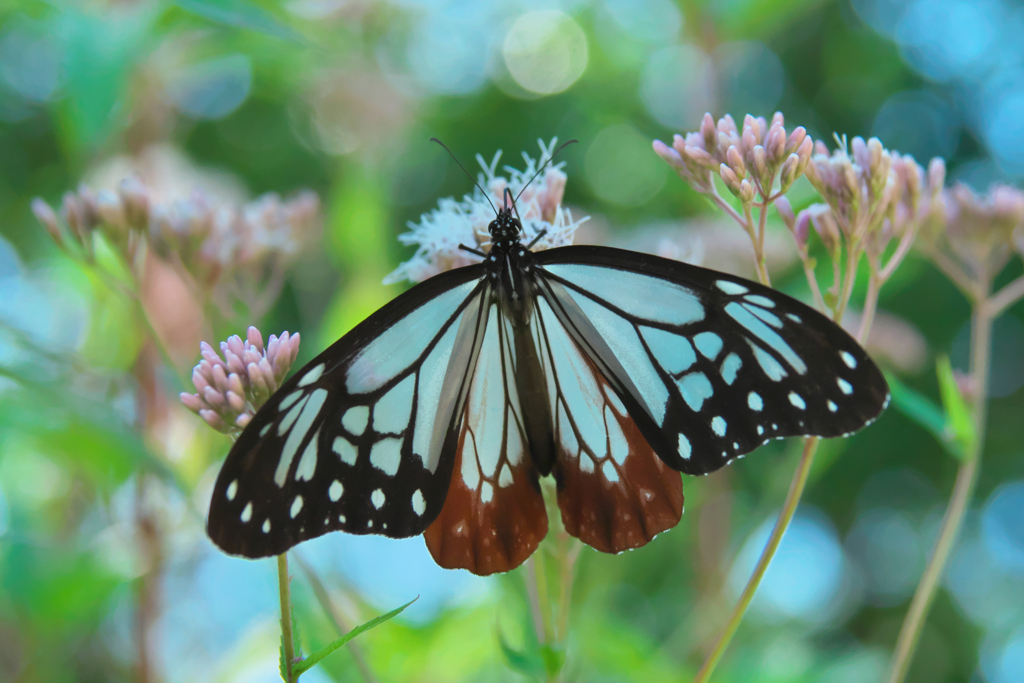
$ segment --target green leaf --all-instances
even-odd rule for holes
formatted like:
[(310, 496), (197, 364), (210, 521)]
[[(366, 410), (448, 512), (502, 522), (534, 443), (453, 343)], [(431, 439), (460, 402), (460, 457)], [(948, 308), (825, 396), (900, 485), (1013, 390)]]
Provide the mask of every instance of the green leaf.
[(292, 668), (293, 677), (297, 677), (311, 668), (346, 643), (362, 633), (371, 629), (378, 625), (395, 617), (417, 600), (418, 597), (394, 610), (369, 621), (359, 626), (311, 655), (307, 658), (295, 664)]
[(247, 29), (288, 40), (303, 41), (302, 35), (279, 21), (269, 12), (258, 6), (245, 0), (174, 0), (173, 4), (186, 11), (200, 16), (213, 22), (230, 26)]
[(556, 680), (565, 662), (565, 651), (561, 648), (547, 645), (543, 645), (540, 650), (541, 657), (543, 661), (548, 680)]
[(912, 421), (933, 435), (936, 439), (951, 456), (960, 461), (966, 459), (966, 454), (961, 445), (955, 438), (944, 409), (929, 398), (902, 383), (895, 375), (887, 372), (885, 376), (889, 385), (893, 406)]
[(545, 680), (548, 669), (547, 663), (541, 649), (521, 651), (516, 650), (508, 644), (499, 629), (499, 645), (511, 669), (530, 677)]
[(952, 433), (953, 438), (961, 447), (965, 459), (976, 452), (977, 433), (971, 408), (967, 404), (956, 382), (948, 356), (941, 356), (937, 359), (936, 366), (941, 397), (947, 417), (947, 427)]

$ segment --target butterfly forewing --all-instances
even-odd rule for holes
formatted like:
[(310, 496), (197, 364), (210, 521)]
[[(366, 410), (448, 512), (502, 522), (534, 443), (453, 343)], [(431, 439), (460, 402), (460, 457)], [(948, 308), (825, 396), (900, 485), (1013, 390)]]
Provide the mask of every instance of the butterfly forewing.
[(648, 441), (667, 464), (690, 475), (710, 472), (774, 437), (798, 435), (839, 436), (861, 428), (881, 412), (889, 396), (882, 373), (848, 334), (816, 311), (776, 291), (734, 277), (651, 256), (597, 247), (572, 247), (537, 254), (547, 292), (590, 357), (617, 389)]
[(209, 535), (225, 551), (254, 558), (277, 554), (301, 541), (335, 530), (403, 537), (421, 533), (440, 511), (448, 489), (456, 440), (451, 429), (466, 380), (466, 368), (479, 341), (485, 291), (479, 268), (466, 268), (439, 276), (395, 299), (296, 373), (257, 413), (229, 453), (214, 490), (208, 524)]

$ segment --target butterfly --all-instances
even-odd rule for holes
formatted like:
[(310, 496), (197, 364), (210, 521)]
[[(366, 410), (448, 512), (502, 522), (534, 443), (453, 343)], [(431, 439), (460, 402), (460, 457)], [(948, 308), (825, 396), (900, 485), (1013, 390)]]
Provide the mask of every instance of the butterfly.
[(679, 522), (683, 508), (682, 474), (708, 474), (774, 438), (799, 435), (845, 436), (872, 422), (888, 404), (888, 387), (878, 367), (845, 331), (817, 311), (777, 291), (731, 275), (649, 255), (601, 246), (568, 246), (535, 252), (521, 242), (522, 225), (508, 200), (488, 227), (492, 243), (482, 262), (438, 274), (393, 299), (295, 373), (256, 414), (230, 450), (214, 488), (207, 527), (211, 539), (227, 553), (253, 558), (279, 554), (299, 543), (336, 530), (401, 538), (421, 534), (437, 564), (483, 575), (512, 570), (533, 554), (549, 528), (539, 478), (553, 475), (565, 531), (601, 552), (615, 553), (640, 547)]

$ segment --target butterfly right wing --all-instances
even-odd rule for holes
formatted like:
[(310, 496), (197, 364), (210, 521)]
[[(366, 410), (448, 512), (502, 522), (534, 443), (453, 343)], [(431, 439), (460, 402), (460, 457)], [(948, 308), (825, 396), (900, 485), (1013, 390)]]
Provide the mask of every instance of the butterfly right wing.
[(253, 558), (279, 554), (298, 543), (336, 529), (358, 534), (375, 533), (398, 538), (420, 534), (440, 512), (448, 490), (457, 442), (456, 416), (468, 390), (467, 379), (483, 330), (484, 303), (489, 296), (481, 267), (473, 266), (442, 274), (409, 290), (379, 310), (291, 377), (256, 414), (230, 451), (215, 486), (207, 526), (211, 539), (226, 552)]

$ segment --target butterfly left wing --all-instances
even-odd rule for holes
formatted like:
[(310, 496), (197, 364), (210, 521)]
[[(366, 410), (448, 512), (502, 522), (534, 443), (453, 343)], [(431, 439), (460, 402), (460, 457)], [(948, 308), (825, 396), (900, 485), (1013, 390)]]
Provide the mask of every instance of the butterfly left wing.
[(644, 254), (596, 246), (572, 246), (536, 253), (537, 275), (543, 295), (568, 332), (614, 390), (655, 452), (672, 468), (692, 475), (711, 472), (773, 438), (797, 435), (838, 436), (853, 432), (872, 421), (887, 405), (889, 391), (880, 370), (848, 334), (818, 312), (775, 290), (729, 275)]
[(452, 428), (466, 394), (466, 380), (480, 346), (488, 288), (481, 267), (472, 266), (440, 275), (409, 290), (381, 308), (287, 380), (253, 418), (231, 449), (214, 488), (207, 527), (211, 540), (228, 553), (252, 557), (279, 554), (298, 543), (335, 529), (357, 534), (376, 533), (398, 538), (420, 534), (441, 510), (450, 482), (457, 432)]

